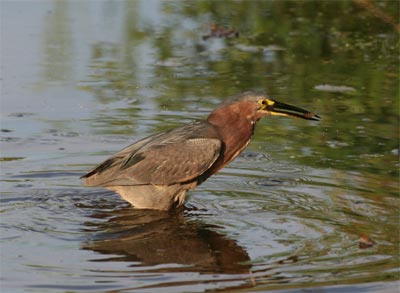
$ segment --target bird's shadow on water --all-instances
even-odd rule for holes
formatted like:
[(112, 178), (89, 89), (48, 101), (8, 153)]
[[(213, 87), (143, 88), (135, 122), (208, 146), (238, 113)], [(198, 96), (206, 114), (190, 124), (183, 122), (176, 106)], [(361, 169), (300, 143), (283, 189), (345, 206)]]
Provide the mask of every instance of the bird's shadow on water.
[(140, 270), (175, 272), (180, 271), (188, 272), (193, 271), (205, 273), (241, 274), (249, 273), (251, 267), (249, 263), (250, 259), (246, 251), (234, 241), (215, 231), (217, 227), (205, 224), (195, 219), (191, 219), (191, 215), (185, 210), (170, 212), (164, 212), (152, 210), (138, 210), (126, 205), (113, 210), (107, 207), (102, 208), (97, 205), (97, 211), (88, 216), (94, 220), (85, 222), (85, 231), (90, 237), (83, 242), (82, 249), (91, 250), (110, 257), (98, 258), (92, 261), (101, 262), (111, 262), (120, 261), (131, 262), (130, 266)]

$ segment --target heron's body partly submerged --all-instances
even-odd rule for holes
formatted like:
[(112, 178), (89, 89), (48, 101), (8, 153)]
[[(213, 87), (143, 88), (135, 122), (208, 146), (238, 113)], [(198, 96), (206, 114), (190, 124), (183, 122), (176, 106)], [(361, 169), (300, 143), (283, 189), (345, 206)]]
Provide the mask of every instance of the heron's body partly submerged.
[(143, 208), (165, 210), (182, 206), (184, 202), (186, 191), (194, 188), (236, 158), (247, 146), (253, 134), (255, 124), (260, 118), (269, 115), (293, 116), (311, 120), (319, 120), (319, 116), (305, 110), (274, 101), (265, 95), (248, 92), (236, 96), (212, 112), (207, 120), (189, 124), (145, 138), (125, 148), (108, 159), (83, 176), (85, 186), (100, 186), (115, 191), (136, 208)]

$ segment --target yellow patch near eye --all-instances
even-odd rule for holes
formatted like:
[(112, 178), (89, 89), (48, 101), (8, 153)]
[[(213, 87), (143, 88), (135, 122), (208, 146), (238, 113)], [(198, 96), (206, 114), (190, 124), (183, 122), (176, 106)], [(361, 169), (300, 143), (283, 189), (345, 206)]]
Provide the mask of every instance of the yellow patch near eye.
[(273, 106), (275, 103), (276, 102), (268, 99), (263, 100), (266, 101), (267, 105), (269, 106)]
[(267, 99), (262, 99), (261, 101), (260, 99), (258, 103), (263, 106), (265, 107), (266, 106), (273, 106), (275, 103), (275, 101)]

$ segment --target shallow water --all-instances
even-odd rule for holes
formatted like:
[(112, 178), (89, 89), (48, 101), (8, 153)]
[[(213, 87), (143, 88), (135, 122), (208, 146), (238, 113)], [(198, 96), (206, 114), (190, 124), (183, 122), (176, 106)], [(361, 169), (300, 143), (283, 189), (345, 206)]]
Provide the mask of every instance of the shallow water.
[[(214, 2), (104, 1), (7, 2), (2, 1), (1, 176), (1, 289), (5, 292), (192, 292), (216, 291), (239, 292), (278, 290), (297, 291), (301, 289), (352, 292), (395, 292), (399, 283), (399, 139), (398, 35), (393, 19), (398, 19), (398, 2), (379, 2), (375, 8), (359, 2)], [(173, 213), (134, 210), (111, 191), (82, 187), (79, 177), (102, 160), (139, 138), (204, 117), (226, 97), (249, 89), (267, 92), (276, 99), (314, 111), (323, 118), (319, 123), (271, 116), (259, 122), (252, 142), (243, 154), (230, 165), (191, 192), (184, 211)], [(240, 33), (219, 37), (210, 36), (211, 22)]]

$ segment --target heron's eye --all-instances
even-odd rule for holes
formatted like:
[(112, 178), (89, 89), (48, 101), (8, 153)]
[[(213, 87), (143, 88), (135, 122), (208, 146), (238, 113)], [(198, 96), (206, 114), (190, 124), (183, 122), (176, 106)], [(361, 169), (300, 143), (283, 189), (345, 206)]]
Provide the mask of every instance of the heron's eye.
[(269, 100), (265, 99), (262, 99), (258, 101), (259, 109), (262, 110), (266, 110), (268, 109), (270, 104)]
[(259, 100), (261, 101), (259, 102), (262, 107), (266, 109), (270, 108), (271, 107), (275, 104), (275, 101), (274, 100), (266, 99), (261, 99), (263, 100)]

